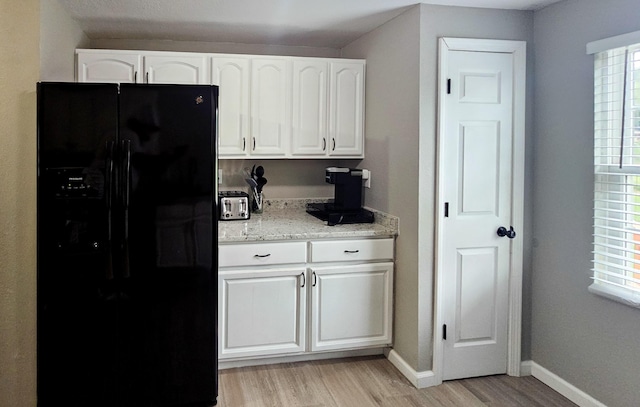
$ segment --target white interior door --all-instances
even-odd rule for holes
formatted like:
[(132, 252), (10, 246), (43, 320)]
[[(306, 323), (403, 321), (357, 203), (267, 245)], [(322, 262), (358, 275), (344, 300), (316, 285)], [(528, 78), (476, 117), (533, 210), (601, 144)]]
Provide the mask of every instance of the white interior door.
[(445, 42), (441, 52), (446, 53), (440, 74), (446, 76), (440, 102), (441, 113), (439, 181), (439, 202), (443, 209), (441, 214), (438, 276), (439, 320), (441, 326), (442, 380), (506, 373), (508, 369), (511, 277), (514, 264), (512, 254), (521, 222), (516, 222), (513, 209), (522, 202), (518, 197), (514, 203), (514, 192), (520, 191), (519, 185), (514, 189), (521, 170), (516, 168), (523, 165), (518, 154), (514, 155), (516, 134), (514, 123), (515, 65), (513, 53), (448, 49)]

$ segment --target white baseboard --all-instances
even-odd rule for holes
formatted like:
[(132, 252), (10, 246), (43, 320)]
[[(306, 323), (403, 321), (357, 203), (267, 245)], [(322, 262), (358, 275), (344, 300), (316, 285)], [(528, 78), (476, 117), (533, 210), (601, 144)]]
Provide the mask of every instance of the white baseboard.
[(531, 361), (526, 361), (530, 363), (530, 369), (531, 375), (553, 389), (581, 407), (606, 407), (606, 405), (600, 402), (585, 392), (579, 389), (565, 380), (536, 363)]
[(387, 356), (388, 360), (417, 388), (424, 388), (434, 386), (439, 384), (436, 379), (433, 371), (416, 372), (396, 351), (392, 349), (389, 352)]
[[(520, 372), (520, 376), (532, 376), (564, 396), (581, 407), (607, 407), (607, 406), (550, 371), (530, 360), (521, 362)], [(416, 372), (395, 350), (392, 349), (386, 353), (389, 361), (417, 388), (425, 388), (442, 384), (436, 380), (433, 371)]]
[(295, 355), (275, 356), (269, 357), (228, 360), (223, 360), (219, 361), (218, 368), (220, 370), (243, 367), (267, 365), (285, 363), (331, 359), (379, 355), (384, 355), (384, 348), (369, 348), (367, 349), (331, 352), (305, 353)]

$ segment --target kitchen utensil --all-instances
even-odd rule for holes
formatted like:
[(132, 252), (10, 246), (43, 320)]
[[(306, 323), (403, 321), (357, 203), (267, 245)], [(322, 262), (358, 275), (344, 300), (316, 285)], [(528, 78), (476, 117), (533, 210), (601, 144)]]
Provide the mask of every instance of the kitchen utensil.
[(250, 187), (255, 191), (257, 191), (258, 184), (256, 180), (253, 178), (247, 178), (245, 180)]
[(260, 193), (261, 193), (264, 185), (267, 184), (267, 179), (263, 177), (261, 177), (257, 179), (257, 192)]
[(258, 177), (256, 178), (260, 178), (264, 176), (264, 168), (262, 166), (258, 166), (255, 170), (255, 175)]

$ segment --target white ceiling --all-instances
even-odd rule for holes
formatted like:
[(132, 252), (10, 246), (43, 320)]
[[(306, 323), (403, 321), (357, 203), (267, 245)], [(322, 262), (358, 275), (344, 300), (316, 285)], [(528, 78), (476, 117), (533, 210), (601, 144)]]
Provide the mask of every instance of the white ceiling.
[[(340, 48), (403, 12), (409, 7), (420, 2), (419, 0), (58, 0), (91, 39), (107, 39), (114, 38), (222, 42), (306, 46)], [(458, 6), (507, 9), (532, 10), (539, 9), (560, 0), (427, 0), (422, 3)]]

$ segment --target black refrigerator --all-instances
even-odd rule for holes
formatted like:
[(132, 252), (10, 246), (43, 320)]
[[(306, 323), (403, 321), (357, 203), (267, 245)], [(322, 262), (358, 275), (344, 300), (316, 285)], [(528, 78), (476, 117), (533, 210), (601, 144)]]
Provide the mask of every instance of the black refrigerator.
[(38, 118), (37, 227), (37, 389), (39, 406), (132, 406), (211, 406), (217, 402), (217, 265), (216, 120), (218, 87), (190, 85), (55, 83), (40, 82), (37, 87)]

